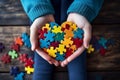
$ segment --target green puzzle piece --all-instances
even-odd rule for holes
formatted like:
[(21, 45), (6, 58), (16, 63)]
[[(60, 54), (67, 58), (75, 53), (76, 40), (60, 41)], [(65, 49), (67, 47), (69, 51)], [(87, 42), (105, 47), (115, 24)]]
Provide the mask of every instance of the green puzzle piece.
[(18, 56), (17, 52), (14, 50), (10, 51), (8, 53), (11, 57), (13, 59), (17, 58)]

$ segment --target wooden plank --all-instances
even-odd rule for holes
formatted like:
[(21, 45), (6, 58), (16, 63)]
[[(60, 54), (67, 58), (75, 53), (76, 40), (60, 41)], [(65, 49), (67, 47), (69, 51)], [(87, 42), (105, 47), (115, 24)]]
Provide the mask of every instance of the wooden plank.
[[(14, 80), (14, 76), (11, 76), (10, 73), (0, 73), (0, 80)], [(24, 78), (23, 76), (24, 80), (32, 80), (32, 74), (30, 75), (25, 74)]]
[[(24, 12), (20, 2), (20, 0), (0, 0), (0, 25), (29, 25), (29, 22), (27, 16), (25, 14), (25, 12)], [(120, 22), (120, 9), (118, 9), (119, 7), (120, 0), (113, 0), (115, 1), (111, 0), (105, 0), (102, 8), (98, 17), (95, 19), (94, 24), (119, 24)]]
[(24, 12), (20, 2), (20, 0), (0, 0), (0, 25), (25, 25), (29, 24), (29, 22), (27, 16), (25, 14), (25, 12)]
[(98, 15), (94, 21), (94, 24), (119, 24), (120, 22), (120, 9), (118, 8), (119, 6), (120, 0), (113, 0), (115, 1), (111, 0), (104, 0), (104, 3), (101, 10), (99, 15)]
[[(103, 70), (103, 71), (120, 70), (120, 62), (119, 64), (120, 56), (120, 44), (119, 46), (120, 42), (120, 29), (119, 25), (93, 25), (93, 34), (97, 36), (101, 35), (105, 37), (106, 38), (111, 38), (115, 40), (115, 44), (114, 46), (110, 46), (108, 49), (108, 51), (105, 56), (101, 56), (98, 52), (96, 52), (92, 54), (87, 56), (88, 60), (87, 63), (88, 67), (88, 71), (99, 71)], [(3, 42), (5, 45), (6, 49), (1, 53), (0, 54), (1, 57), (4, 53), (6, 53), (10, 50), (10, 46), (13, 42), (14, 38), (21, 35), (22, 32), (29, 32), (29, 28), (25, 26), (0, 26), (0, 42)], [(8, 72), (10, 70), (10, 66), (16, 65), (17, 66), (18, 66), (23, 69), (23, 65), (17, 60), (13, 60), (11, 64), (5, 65), (7, 64), (3, 64), (0, 60), (0, 71), (3, 72)], [(30, 49), (27, 48), (23, 46), (20, 53), (28, 53), (29, 55), (33, 55), (30, 50)], [(57, 71), (66, 71), (66, 68), (56, 68)]]
[[(119, 77), (120, 73), (120, 72), (89, 72), (87, 73), (88, 77), (87, 75), (87, 80), (120, 80), (120, 75)], [(69, 80), (68, 75), (68, 73), (64, 72), (57, 72), (53, 74), (53, 79), (51, 80)], [(9, 80), (7, 79), (12, 80), (15, 78), (8, 73), (0, 73), (0, 79), (3, 80)], [(30, 75), (25, 74), (24, 79), (25, 80), (31, 80), (32, 78), (32, 74)], [(6, 76), (7, 76), (7, 77), (6, 78)]]

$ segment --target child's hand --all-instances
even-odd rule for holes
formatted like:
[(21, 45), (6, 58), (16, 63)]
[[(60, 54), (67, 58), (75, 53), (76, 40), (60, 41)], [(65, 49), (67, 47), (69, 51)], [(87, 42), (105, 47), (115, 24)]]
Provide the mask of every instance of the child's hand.
[(39, 48), (38, 37), (38, 29), (39, 29), (45, 24), (50, 22), (54, 22), (54, 18), (53, 15), (45, 15), (47, 16), (43, 16), (36, 19), (35, 20), (31, 26), (30, 29), (30, 39), (32, 47), (31, 46), (32, 51), (36, 51), (39, 55), (51, 64), (55, 64), (53, 65), (57, 66), (59, 65), (58, 61), (55, 60), (49, 56)]
[(74, 59), (82, 53), (85, 49), (86, 48), (88, 48), (91, 37), (91, 34), (92, 28), (90, 24), (85, 17), (81, 16), (80, 14), (74, 13), (70, 13), (68, 16), (67, 21), (70, 21), (76, 24), (77, 24), (78, 27), (82, 29), (83, 29), (84, 33), (83, 44), (79, 49), (78, 47), (78, 50), (73, 53), (75, 54), (73, 54), (63, 61), (61, 62), (61, 66), (64, 67), (65, 66)]

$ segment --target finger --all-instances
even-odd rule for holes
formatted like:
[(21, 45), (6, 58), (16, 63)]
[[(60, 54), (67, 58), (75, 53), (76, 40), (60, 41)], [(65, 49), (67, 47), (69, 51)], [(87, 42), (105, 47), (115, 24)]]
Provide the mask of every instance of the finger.
[(71, 62), (73, 60), (81, 54), (82, 54), (85, 49), (86, 48), (82, 45), (80, 48), (79, 47), (77, 51), (76, 51), (70, 56), (66, 59), (67, 63)]
[(61, 61), (61, 67), (64, 67), (69, 63), (66, 58), (62, 63)]
[(55, 66), (59, 66), (59, 62), (57, 60), (53, 59), (52, 58), (52, 62)]
[(52, 58), (42, 50), (39, 48), (37, 48), (36, 51), (40, 56), (48, 62), (48, 63), (53, 64), (56, 66), (59, 66), (59, 62), (55, 60)]
[(83, 27), (84, 33), (83, 44), (86, 49), (87, 47), (88, 49), (89, 45), (91, 38), (92, 33), (92, 29), (90, 24), (86, 24), (84, 28)]

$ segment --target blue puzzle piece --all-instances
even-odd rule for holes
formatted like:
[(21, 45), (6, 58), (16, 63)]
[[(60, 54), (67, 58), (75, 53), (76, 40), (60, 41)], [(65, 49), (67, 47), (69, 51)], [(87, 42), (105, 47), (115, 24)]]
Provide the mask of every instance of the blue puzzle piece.
[(23, 40), (27, 40), (29, 37), (27, 33), (22, 33), (21, 37), (22, 37)]
[(24, 80), (23, 75), (24, 77), (24, 73), (22, 72), (20, 73), (16, 76), (14, 80)]
[(107, 45), (107, 40), (105, 38), (101, 37), (99, 41), (98, 40), (99, 44), (100, 44), (106, 49), (107, 48), (106, 43)]
[(3, 44), (3, 43), (0, 42), (0, 52), (2, 52), (5, 47)]
[(56, 53), (56, 60), (61, 61), (65, 60), (65, 54), (60, 55), (62, 54), (58, 53)]
[(115, 43), (115, 40), (111, 39), (108, 39), (106, 46), (107, 44), (107, 46), (112, 45), (112, 47)]
[(82, 29), (78, 28), (77, 29), (77, 30), (73, 32), (74, 34), (74, 38), (78, 38), (82, 39), (84, 31)]
[(99, 49), (103, 46), (97, 42), (93, 44), (92, 44), (95, 50), (101, 50)]
[(17, 75), (18, 73), (19, 75), (19, 68), (15, 66), (13, 67), (11, 67), (10, 72), (10, 74), (16, 77)]
[(55, 36), (55, 41), (59, 41), (59, 42), (64, 39), (64, 33), (63, 32), (61, 33), (57, 33)]
[(49, 32), (44, 34), (44, 35), (46, 38), (45, 37), (46, 41), (50, 41), (50, 42), (54, 41), (54, 38), (55, 34), (49, 31), (47, 31)]
[(53, 28), (55, 26), (60, 26), (58, 24), (54, 22), (50, 22), (50, 27)]
[(100, 45), (96, 37), (94, 35), (91, 40), (90, 44), (92, 44), (95, 50), (99, 50), (102, 46), (101, 43)]
[(22, 39), (23, 41), (25, 46), (29, 48), (31, 47), (31, 44), (29, 35), (26, 33), (22, 33)]
[(41, 39), (39, 40), (40, 42), (40, 47), (43, 48), (48, 48), (50, 44), (50, 42), (48, 42), (44, 39), (45, 40)]

